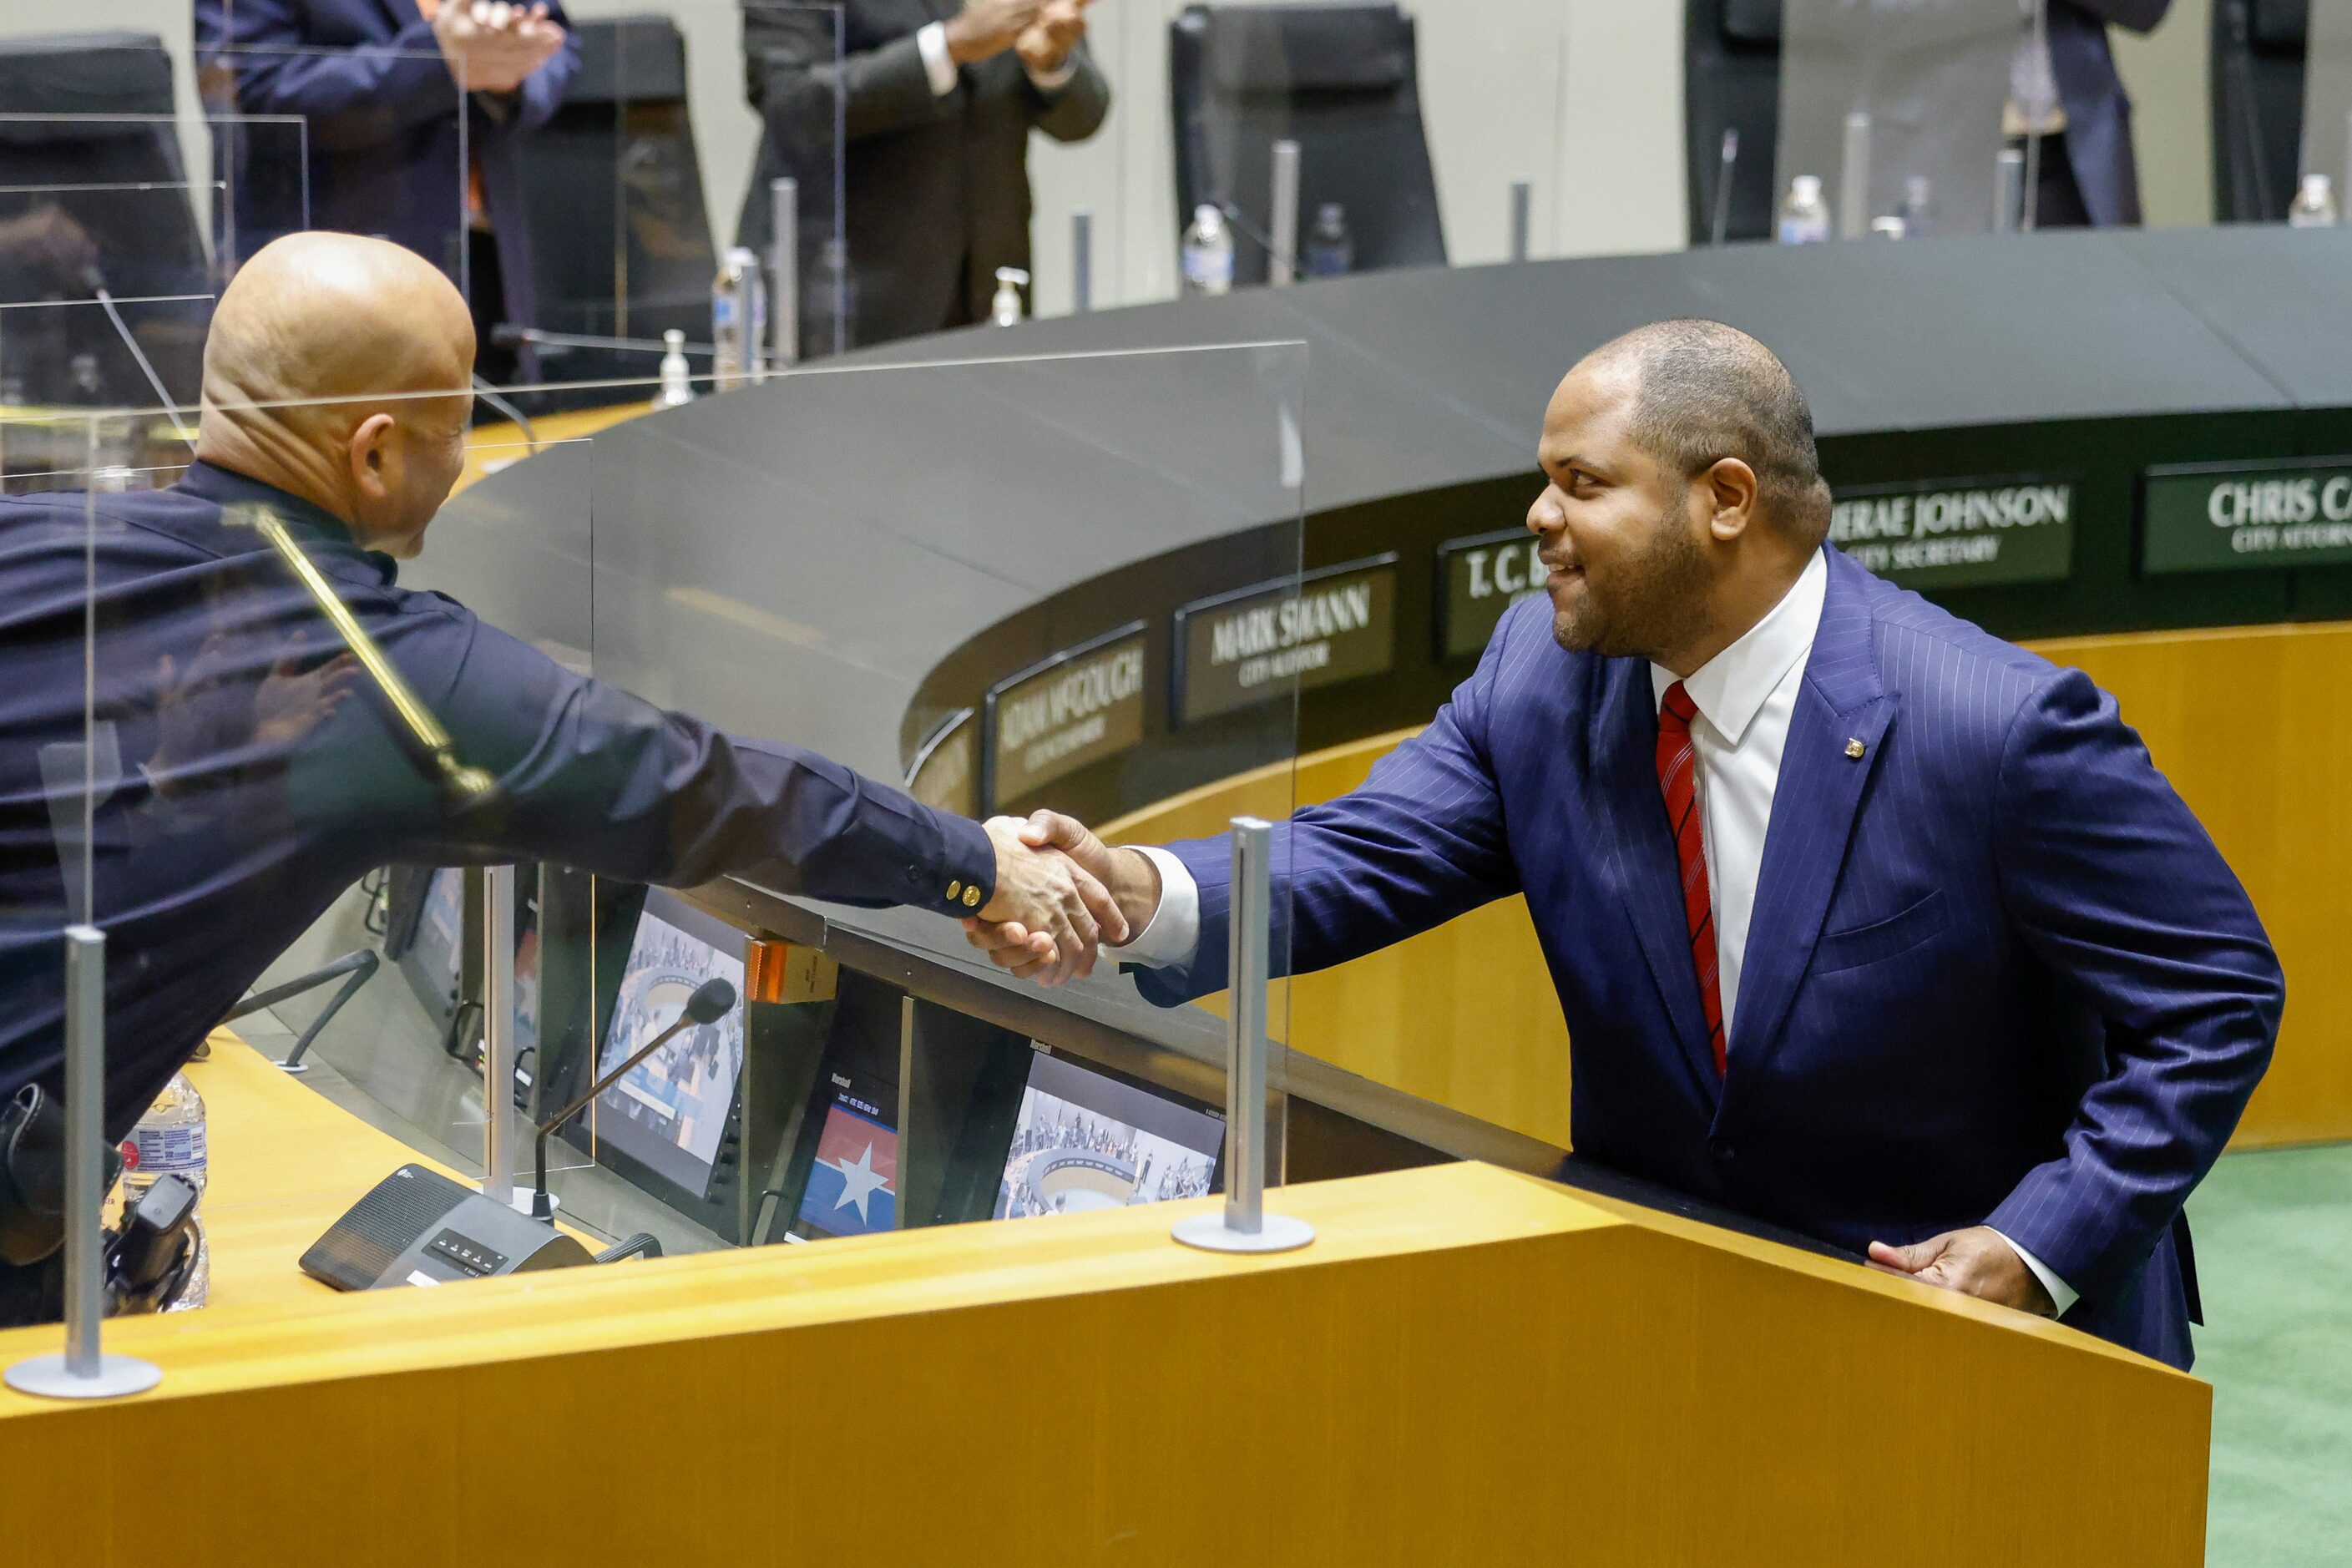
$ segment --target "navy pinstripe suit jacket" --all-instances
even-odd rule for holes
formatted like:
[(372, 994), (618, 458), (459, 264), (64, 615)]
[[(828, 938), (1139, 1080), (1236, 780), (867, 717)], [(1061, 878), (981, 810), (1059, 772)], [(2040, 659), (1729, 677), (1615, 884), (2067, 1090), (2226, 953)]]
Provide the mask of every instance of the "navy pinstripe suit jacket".
[[(1790, 727), (1762, 863), (1725, 1076), (1715, 1073), (1679, 898), (1677, 865), (1654, 770), (1655, 712), (1646, 662), (1561, 651), (1541, 596), (1506, 616), (1479, 666), (1423, 734), (1382, 761), (1360, 791), (1299, 813), (1278, 835), (1273, 865), (1289, 889), (1289, 965), (1300, 973), (1342, 963), (1510, 893), (1525, 893), (1572, 1036), (1572, 1138), (1580, 1155), (1850, 1248), (1989, 1223), (2032, 1251), (2082, 1293), (2067, 1321), (2182, 1367), (2189, 1363), (2189, 1309), (2173, 1221), (2231, 1131), (2268, 1060), (2284, 1001), (2282, 972), (2244, 890), (2108, 698), (2078, 670), (2059, 668), (1871, 575), (1832, 548), (1826, 603)], [(1139, 975), (1147, 995), (1167, 1004), (1223, 985), (1230, 876), (1222, 839), (1173, 845), (1202, 889), (1202, 943), (1191, 967)]]

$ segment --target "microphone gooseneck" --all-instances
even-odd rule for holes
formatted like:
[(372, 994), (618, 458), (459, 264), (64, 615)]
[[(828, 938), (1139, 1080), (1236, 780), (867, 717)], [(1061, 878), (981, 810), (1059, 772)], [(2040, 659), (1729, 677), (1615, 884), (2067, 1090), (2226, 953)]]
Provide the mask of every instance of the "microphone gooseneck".
[(677, 1019), (645, 1046), (593, 1082), (581, 1095), (537, 1124), (535, 1146), (535, 1178), (532, 1217), (552, 1221), (553, 1206), (547, 1185), (546, 1150), (551, 1133), (649, 1056), (689, 1026), (708, 1026), (719, 1020), (736, 1005), (737, 993), (730, 981), (714, 977), (697, 988), (688, 998)]

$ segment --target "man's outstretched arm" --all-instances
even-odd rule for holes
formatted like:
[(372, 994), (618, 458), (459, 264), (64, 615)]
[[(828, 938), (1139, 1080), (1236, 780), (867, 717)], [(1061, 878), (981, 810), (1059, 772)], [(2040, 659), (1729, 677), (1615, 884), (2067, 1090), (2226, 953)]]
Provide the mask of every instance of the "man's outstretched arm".
[[(1270, 866), (1275, 889), (1273, 962), (1276, 973), (1312, 972), (1384, 947), (1518, 889), (1486, 745), (1487, 713), (1508, 622), (1471, 679), (1459, 687), (1425, 731), (1380, 762), (1364, 786), (1338, 800), (1302, 810), (1276, 827)], [(1225, 836), (1178, 843), (1158, 850), (1107, 847), (1080, 824), (1059, 814), (1041, 811), (1029, 820), (1025, 842), (1061, 850), (1102, 880), (1142, 951), (1111, 955), (1147, 966), (1137, 981), (1147, 998), (1167, 1006), (1223, 989), (1226, 983), (1230, 845)], [(1016, 974), (1045, 973), (1021, 954), (1024, 930), (967, 919), (971, 942)]]

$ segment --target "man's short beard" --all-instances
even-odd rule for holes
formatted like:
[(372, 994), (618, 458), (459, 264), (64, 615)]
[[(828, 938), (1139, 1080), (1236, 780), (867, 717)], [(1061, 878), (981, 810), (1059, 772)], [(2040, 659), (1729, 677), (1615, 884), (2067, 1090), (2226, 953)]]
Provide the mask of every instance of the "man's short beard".
[(1694, 641), (1706, 618), (1706, 561), (1676, 501), (1660, 518), (1650, 547), (1612, 572), (1614, 585), (1604, 601), (1588, 572), (1583, 609), (1575, 614), (1555, 611), (1554, 636), (1560, 647), (1570, 652), (1593, 652), (1605, 657), (1657, 658), (1662, 652)]

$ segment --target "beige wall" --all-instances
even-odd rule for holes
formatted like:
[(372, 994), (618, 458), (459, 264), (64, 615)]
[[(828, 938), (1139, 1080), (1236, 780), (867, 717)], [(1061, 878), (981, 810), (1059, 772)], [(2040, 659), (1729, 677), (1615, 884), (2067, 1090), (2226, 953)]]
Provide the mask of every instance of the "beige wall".
[(2210, 223), (2212, 216), (2210, 95), (2207, 74), (2211, 0), (2174, 0), (2164, 21), (2146, 37), (2116, 29), (2114, 47), (2119, 70), (2135, 104), (2135, 141), (2140, 166), (2144, 213), (2150, 227)]

